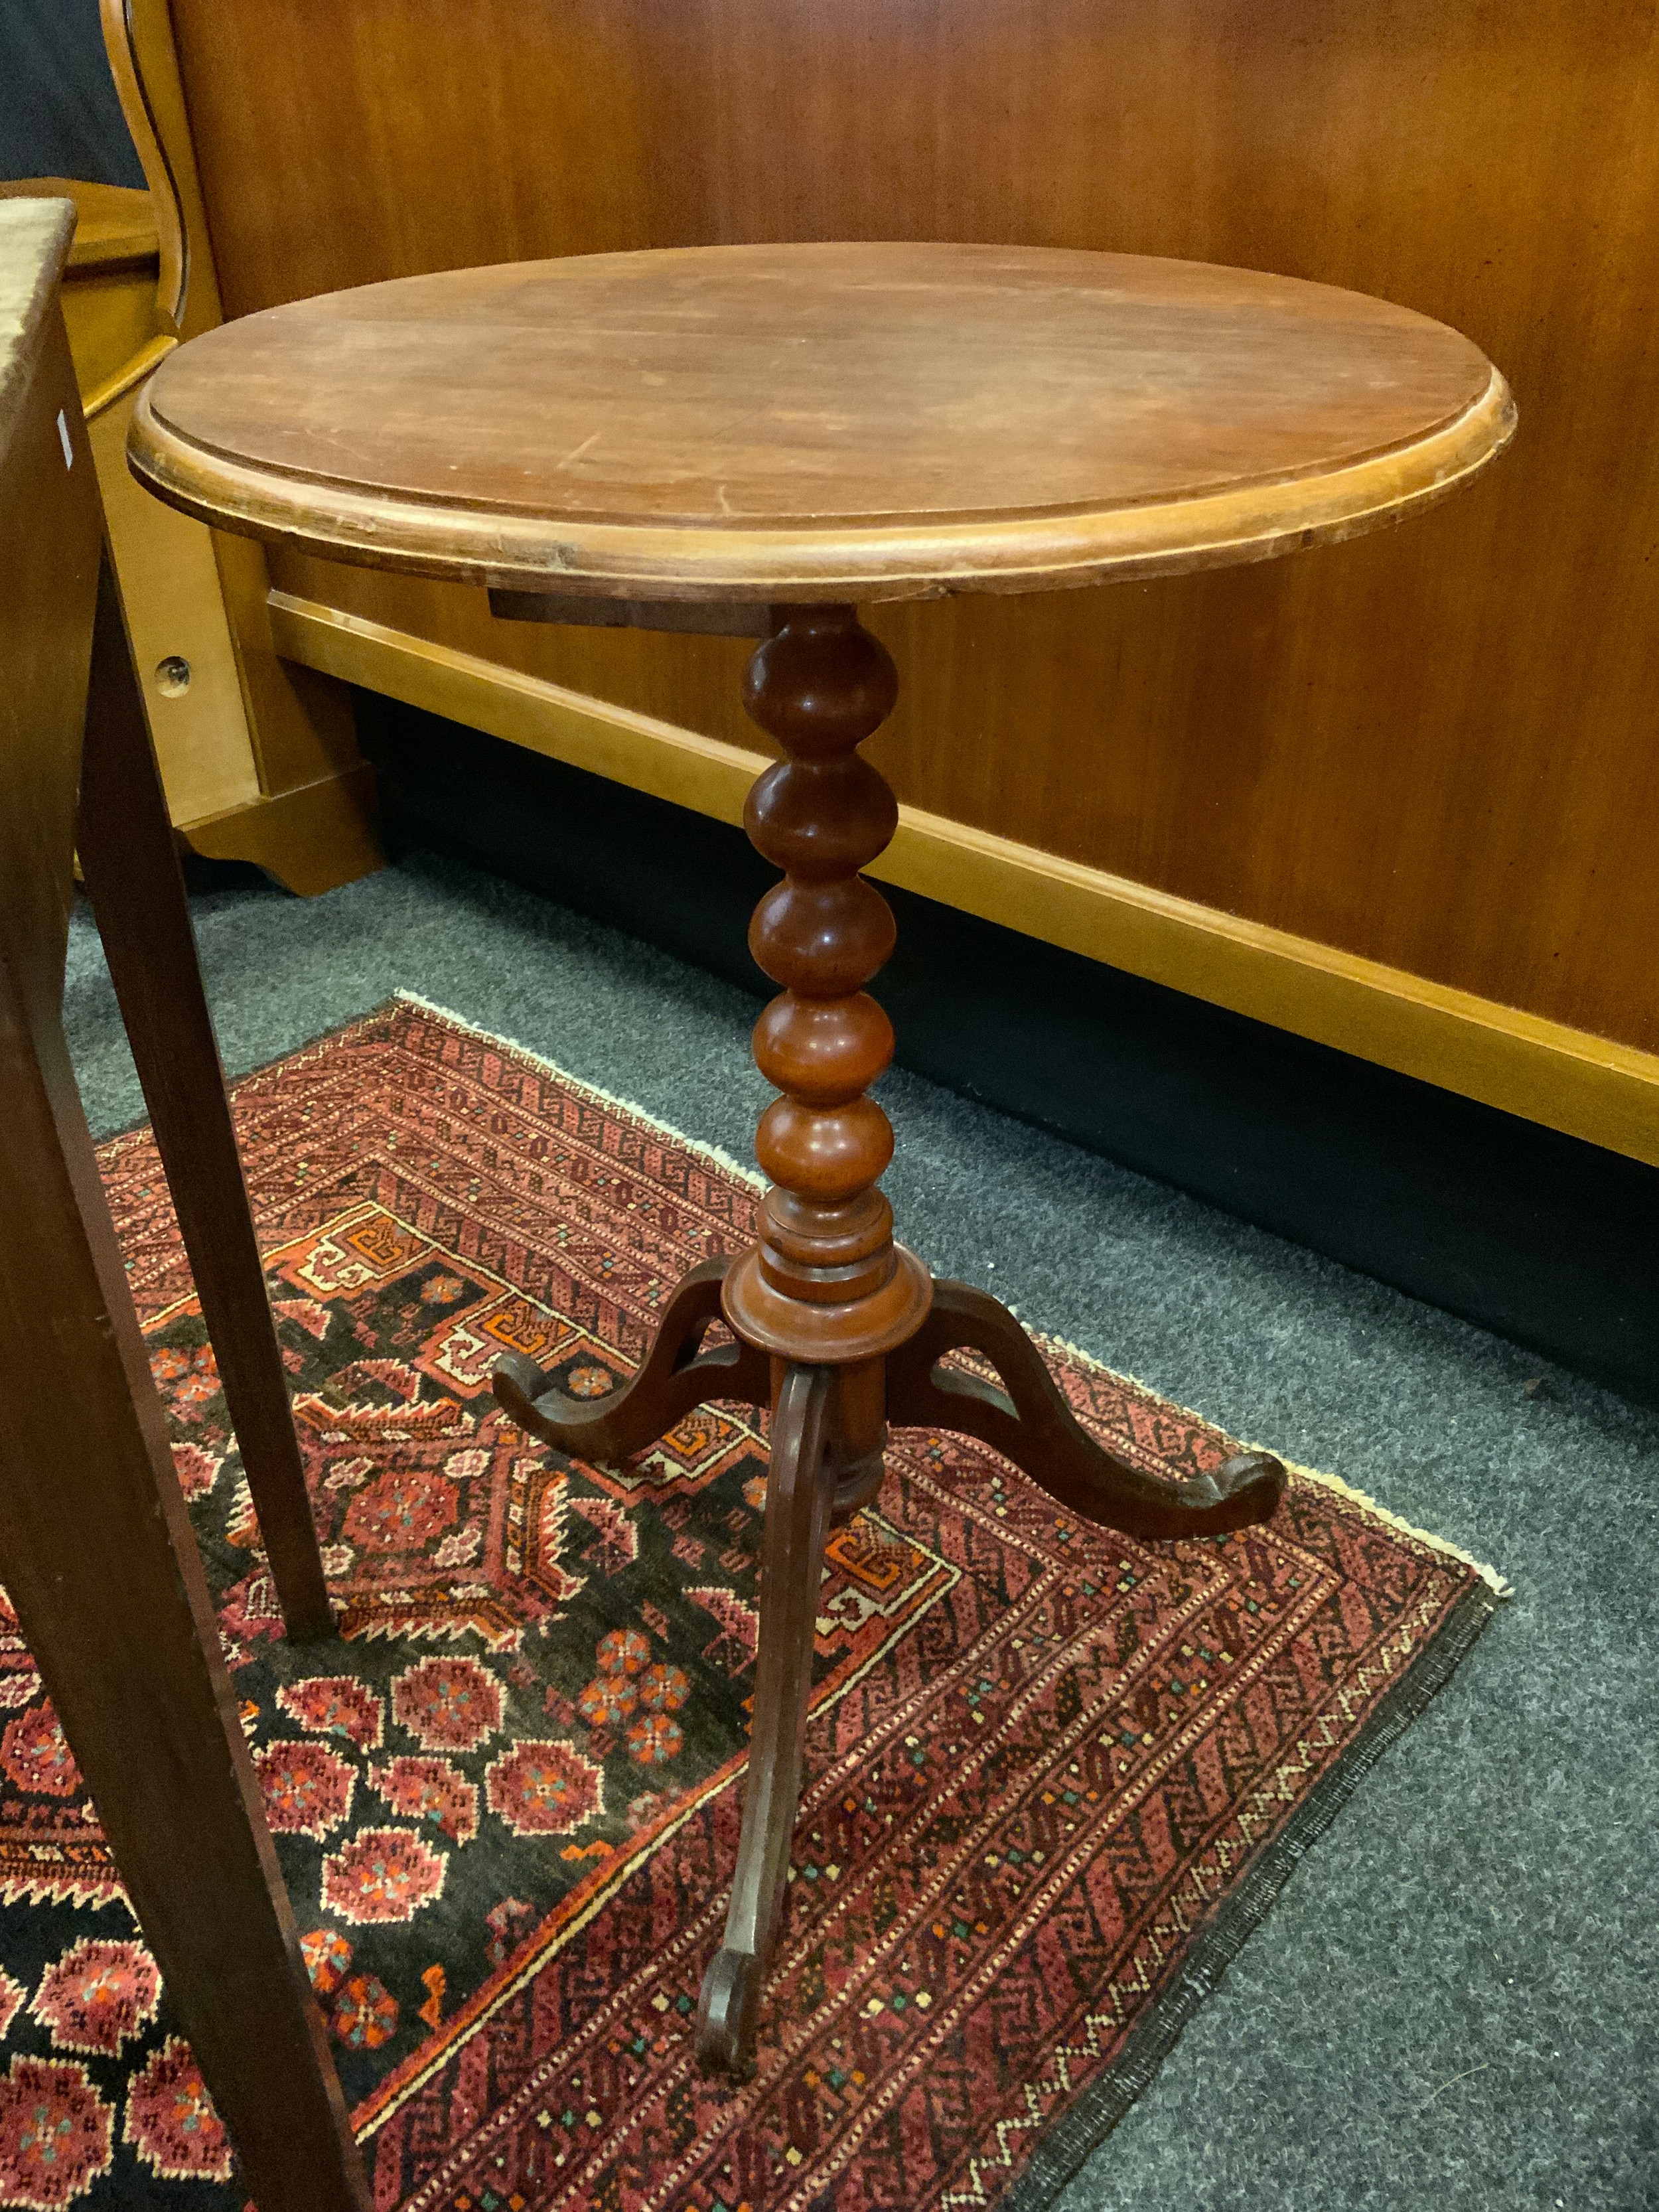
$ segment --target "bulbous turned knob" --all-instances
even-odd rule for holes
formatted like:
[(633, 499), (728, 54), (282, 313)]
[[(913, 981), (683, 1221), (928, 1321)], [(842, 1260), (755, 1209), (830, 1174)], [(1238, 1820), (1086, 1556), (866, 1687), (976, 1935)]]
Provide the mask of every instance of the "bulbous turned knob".
[(860, 1096), (890, 1065), (894, 1048), (893, 1025), (883, 1008), (865, 993), (834, 1000), (805, 998), (787, 991), (769, 1003), (752, 1033), (754, 1058), (760, 1071), (775, 1087), (811, 1105), (834, 1105)]
[(763, 1204), (759, 1240), (727, 1273), (722, 1295), (726, 1318), (741, 1340), (783, 1358), (846, 1366), (875, 1360), (915, 1332), (932, 1301), (932, 1279), (921, 1262), (892, 1243), (890, 1206), (875, 1187), (893, 1152), (888, 1118), (864, 1091), (890, 1060), (894, 1036), (885, 1013), (861, 988), (891, 954), (896, 922), (882, 896), (857, 872), (884, 849), (897, 824), (897, 804), (881, 776), (854, 751), (889, 713), (896, 695), (896, 677), (887, 653), (845, 605), (775, 609), (781, 627), (753, 655), (745, 687), (747, 709), (791, 756), (763, 774), (751, 792), (744, 821), (756, 847), (787, 872), (755, 910), (749, 945), (762, 969), (787, 988), (765, 1010), (753, 1034), (757, 1065), (781, 1091), (760, 1121), (756, 1152), (773, 1186)]
[(775, 981), (806, 995), (828, 999), (859, 992), (890, 956), (896, 939), (896, 922), (883, 896), (860, 877), (854, 876), (828, 884), (804, 884), (787, 878), (762, 899), (751, 920), (748, 945), (758, 966)]
[(820, 761), (781, 763), (766, 771), (750, 789), (745, 806), (744, 825), (751, 842), (763, 855), (801, 880), (828, 880), (860, 870), (884, 849), (898, 824), (897, 800), (883, 777), (863, 758), (854, 755)]
[(845, 1202), (867, 1189), (884, 1171), (893, 1155), (892, 1127), (880, 1107), (865, 1097), (836, 1106), (817, 1107), (786, 1097), (774, 1101), (763, 1115), (757, 1131), (756, 1151), (762, 1169), (773, 1182), (794, 1194), (831, 1205)]
[(799, 759), (818, 760), (849, 751), (874, 732), (890, 712), (897, 697), (897, 672), (884, 647), (859, 624), (854, 610), (843, 605), (778, 608), (781, 626), (751, 657), (744, 678), (744, 705), (752, 719)]

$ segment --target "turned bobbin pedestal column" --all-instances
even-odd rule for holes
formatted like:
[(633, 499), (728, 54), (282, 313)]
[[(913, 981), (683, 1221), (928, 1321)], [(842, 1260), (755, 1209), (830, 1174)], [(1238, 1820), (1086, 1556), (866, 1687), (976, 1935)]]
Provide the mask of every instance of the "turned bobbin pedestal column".
[(756, 910), (749, 946), (760, 969), (784, 988), (756, 1025), (756, 1064), (781, 1094), (760, 1120), (756, 1155), (773, 1185), (762, 1203), (759, 1242), (727, 1274), (721, 1302), (738, 1338), (782, 1361), (836, 1368), (838, 1435), (850, 1457), (844, 1480), (879, 1482), (885, 1356), (915, 1334), (932, 1303), (933, 1281), (923, 1264), (893, 1240), (891, 1206), (877, 1185), (894, 1151), (890, 1123), (866, 1091), (891, 1061), (895, 1036), (884, 1009), (862, 988), (891, 955), (896, 927), (885, 900), (858, 872), (885, 849), (897, 823), (896, 804), (886, 782), (855, 750), (890, 713), (898, 689), (891, 659), (847, 606), (775, 610), (776, 631), (754, 654), (745, 679), (746, 709), (789, 756), (759, 778), (749, 798), (744, 823), (754, 845), (787, 873)]
[[(1249, 1454), (1192, 1483), (1158, 1478), (1101, 1449), (1079, 1428), (1035, 1347), (1004, 1307), (967, 1285), (936, 1281), (898, 1244), (878, 1182), (892, 1147), (886, 1118), (866, 1094), (893, 1048), (888, 1021), (864, 988), (892, 948), (892, 916), (860, 874), (894, 831), (893, 796), (856, 750), (893, 704), (894, 671), (852, 605), (967, 591), (1043, 591), (1253, 561), (1391, 521), (1475, 475), (1508, 441), (1515, 415), (1504, 380), (1465, 338), (1406, 309), (1289, 279), (1177, 261), (1020, 246), (836, 243), (599, 254), (409, 278), (246, 315), (181, 347), (143, 387), (130, 449), (142, 480), (187, 514), (324, 560), (486, 587), (500, 617), (761, 635), (747, 680), (749, 710), (788, 755), (758, 777), (747, 812), (750, 835), (786, 873), (755, 915), (754, 953), (782, 988), (756, 1030), (757, 1060), (781, 1094), (763, 1117), (757, 1149), (771, 1182), (752, 1250), (696, 1267), (674, 1293), (639, 1375), (598, 1407), (562, 1398), (527, 1361), (503, 1362), (496, 1395), (521, 1425), (564, 1451), (605, 1461), (646, 1446), (705, 1398), (772, 1406), (752, 1741), (741, 1841), (725, 1942), (707, 1972), (696, 2033), (705, 2065), (741, 2073), (750, 2063), (761, 1982), (784, 1898), (824, 1530), (876, 1490), (888, 1424), (966, 1431), (1013, 1461), (1070, 1512), (1147, 1539), (1218, 1532), (1270, 1516), (1285, 1480), (1276, 1461)], [(351, 617), (313, 609), (337, 656), (352, 642)], [(629, 741), (669, 758), (672, 735), (650, 725)]]
[[(553, 1391), (531, 1360), (508, 1354), (496, 1368), (495, 1395), (520, 1425), (568, 1453), (611, 1457), (643, 1448), (705, 1396), (771, 1404), (773, 1419), (761, 1578), (760, 1628), (748, 1785), (726, 1939), (705, 1975), (697, 2022), (698, 2055), (709, 2069), (743, 2074), (751, 2063), (761, 1985), (785, 1899), (823, 1547), (830, 1526), (872, 1498), (881, 1483), (888, 1423), (961, 1429), (988, 1440), (1077, 1514), (1142, 1536), (1217, 1533), (1269, 1516), (1285, 1486), (1284, 1469), (1267, 1455), (1243, 1455), (1199, 1482), (1159, 1479), (1112, 1456), (1085, 1434), (1013, 1316), (982, 1291), (934, 1281), (921, 1261), (893, 1240), (891, 1208), (878, 1183), (893, 1153), (892, 1128), (867, 1090), (893, 1055), (891, 1023), (864, 988), (891, 954), (896, 935), (891, 909), (859, 872), (887, 846), (898, 820), (892, 791), (856, 750), (890, 712), (898, 688), (891, 659), (847, 605), (779, 606), (744, 679), (747, 711), (787, 751), (752, 787), (744, 817), (752, 842), (786, 873), (755, 911), (749, 943), (758, 965), (783, 988), (755, 1027), (756, 1064), (781, 1092), (759, 1121), (756, 1152), (772, 1184), (761, 1204), (757, 1243), (735, 1260), (705, 1262), (680, 1285), (641, 1373), (620, 1396), (597, 1408)], [(938, 1364), (957, 1347), (978, 1351), (1003, 1376), (1003, 1389)], [(702, 1337), (722, 1314), (738, 1343), (704, 1353)]]

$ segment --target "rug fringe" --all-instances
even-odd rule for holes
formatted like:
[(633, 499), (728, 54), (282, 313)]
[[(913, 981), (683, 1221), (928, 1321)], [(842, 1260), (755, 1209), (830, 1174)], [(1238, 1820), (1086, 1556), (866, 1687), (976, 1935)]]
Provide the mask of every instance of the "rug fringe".
[[(665, 1137), (716, 1164), (751, 1188), (764, 1190), (765, 1179), (716, 1146), (694, 1137), (635, 1103), (579, 1077), (532, 1049), (473, 1023), (413, 992), (399, 988), (393, 995), (396, 1001), (414, 1006), (467, 1035), (506, 1048), (574, 1089), (655, 1129)], [(1479, 1575), (1498, 1599), (1513, 1598), (1514, 1586), (1495, 1569), (1449, 1540), (1415, 1526), (1340, 1478), (1295, 1462), (1285, 1462), (1297, 1475), (1322, 1484), (1370, 1512), (1392, 1528), (1465, 1565)], [(1066, 1339), (1035, 1330), (1031, 1334), (1087, 1369), (1113, 1377), (1168, 1404), (1175, 1403), (1166, 1394), (1109, 1364)], [(1209, 1427), (1208, 1418), (1187, 1406), (1176, 1409)], [(1247, 1443), (1246, 1449), (1267, 1450), (1271, 1448)]]
[(550, 1059), (514, 1040), (480, 1026), (416, 993), (400, 988), (393, 994), (393, 1000), (414, 1006), (469, 1036), (507, 1049), (579, 1092), (649, 1126), (665, 1138), (713, 1163), (755, 1189), (766, 1189), (766, 1179), (719, 1146), (690, 1135), (659, 1116), (574, 1073)]
[[(1391, 1528), (1464, 1565), (1480, 1576), (1498, 1599), (1506, 1601), (1515, 1597), (1515, 1587), (1497, 1570), (1450, 1540), (1419, 1528), (1338, 1476), (1289, 1460), (1283, 1462), (1296, 1476), (1321, 1484), (1366, 1510)], [(1135, 1376), (1114, 1368), (1066, 1339), (1033, 1329), (1041, 1342), (1067, 1356), (1086, 1369), (1128, 1384), (1207, 1426), (1214, 1426), (1204, 1414), (1177, 1401)], [(1240, 1439), (1246, 1450), (1271, 1451), (1273, 1447)]]
[(1480, 1577), (1498, 1600), (1508, 1601), (1516, 1595), (1515, 1587), (1501, 1572), (1449, 1539), (1419, 1528), (1337, 1475), (1290, 1462), (1285, 1462), (1293, 1473), (1329, 1488), (1367, 1510), (1391, 1528), (1468, 1566)]

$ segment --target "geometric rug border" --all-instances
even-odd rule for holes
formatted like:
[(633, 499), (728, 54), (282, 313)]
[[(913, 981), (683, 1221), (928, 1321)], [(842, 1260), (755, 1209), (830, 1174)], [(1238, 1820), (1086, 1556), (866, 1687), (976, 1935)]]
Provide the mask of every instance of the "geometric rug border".
[(1496, 1590), (1482, 1581), (1471, 1586), (1453, 1607), (1440, 1632), (1379, 1706), (1339, 1763), (1297, 1809), (1197, 1942), (1178, 1978), (1132, 2031), (1118, 2063), (1039, 2136), (1020, 2173), (996, 2200), (997, 2212), (1046, 2212), (1147, 2088), (1197, 2011), (1214, 1990), (1244, 1945), (1263, 1923), (1302, 1858), (1330, 1826), (1389, 1746), (1409, 1729), (1449, 1680), (1503, 1601)]

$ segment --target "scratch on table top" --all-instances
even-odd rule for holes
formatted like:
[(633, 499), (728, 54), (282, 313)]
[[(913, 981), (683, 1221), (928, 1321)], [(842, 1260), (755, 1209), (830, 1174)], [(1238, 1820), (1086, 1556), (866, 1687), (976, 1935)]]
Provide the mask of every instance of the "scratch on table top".
[(561, 470), (567, 469), (583, 456), (599, 440), (602, 434), (600, 430), (596, 430), (570, 451), (556, 465)]

